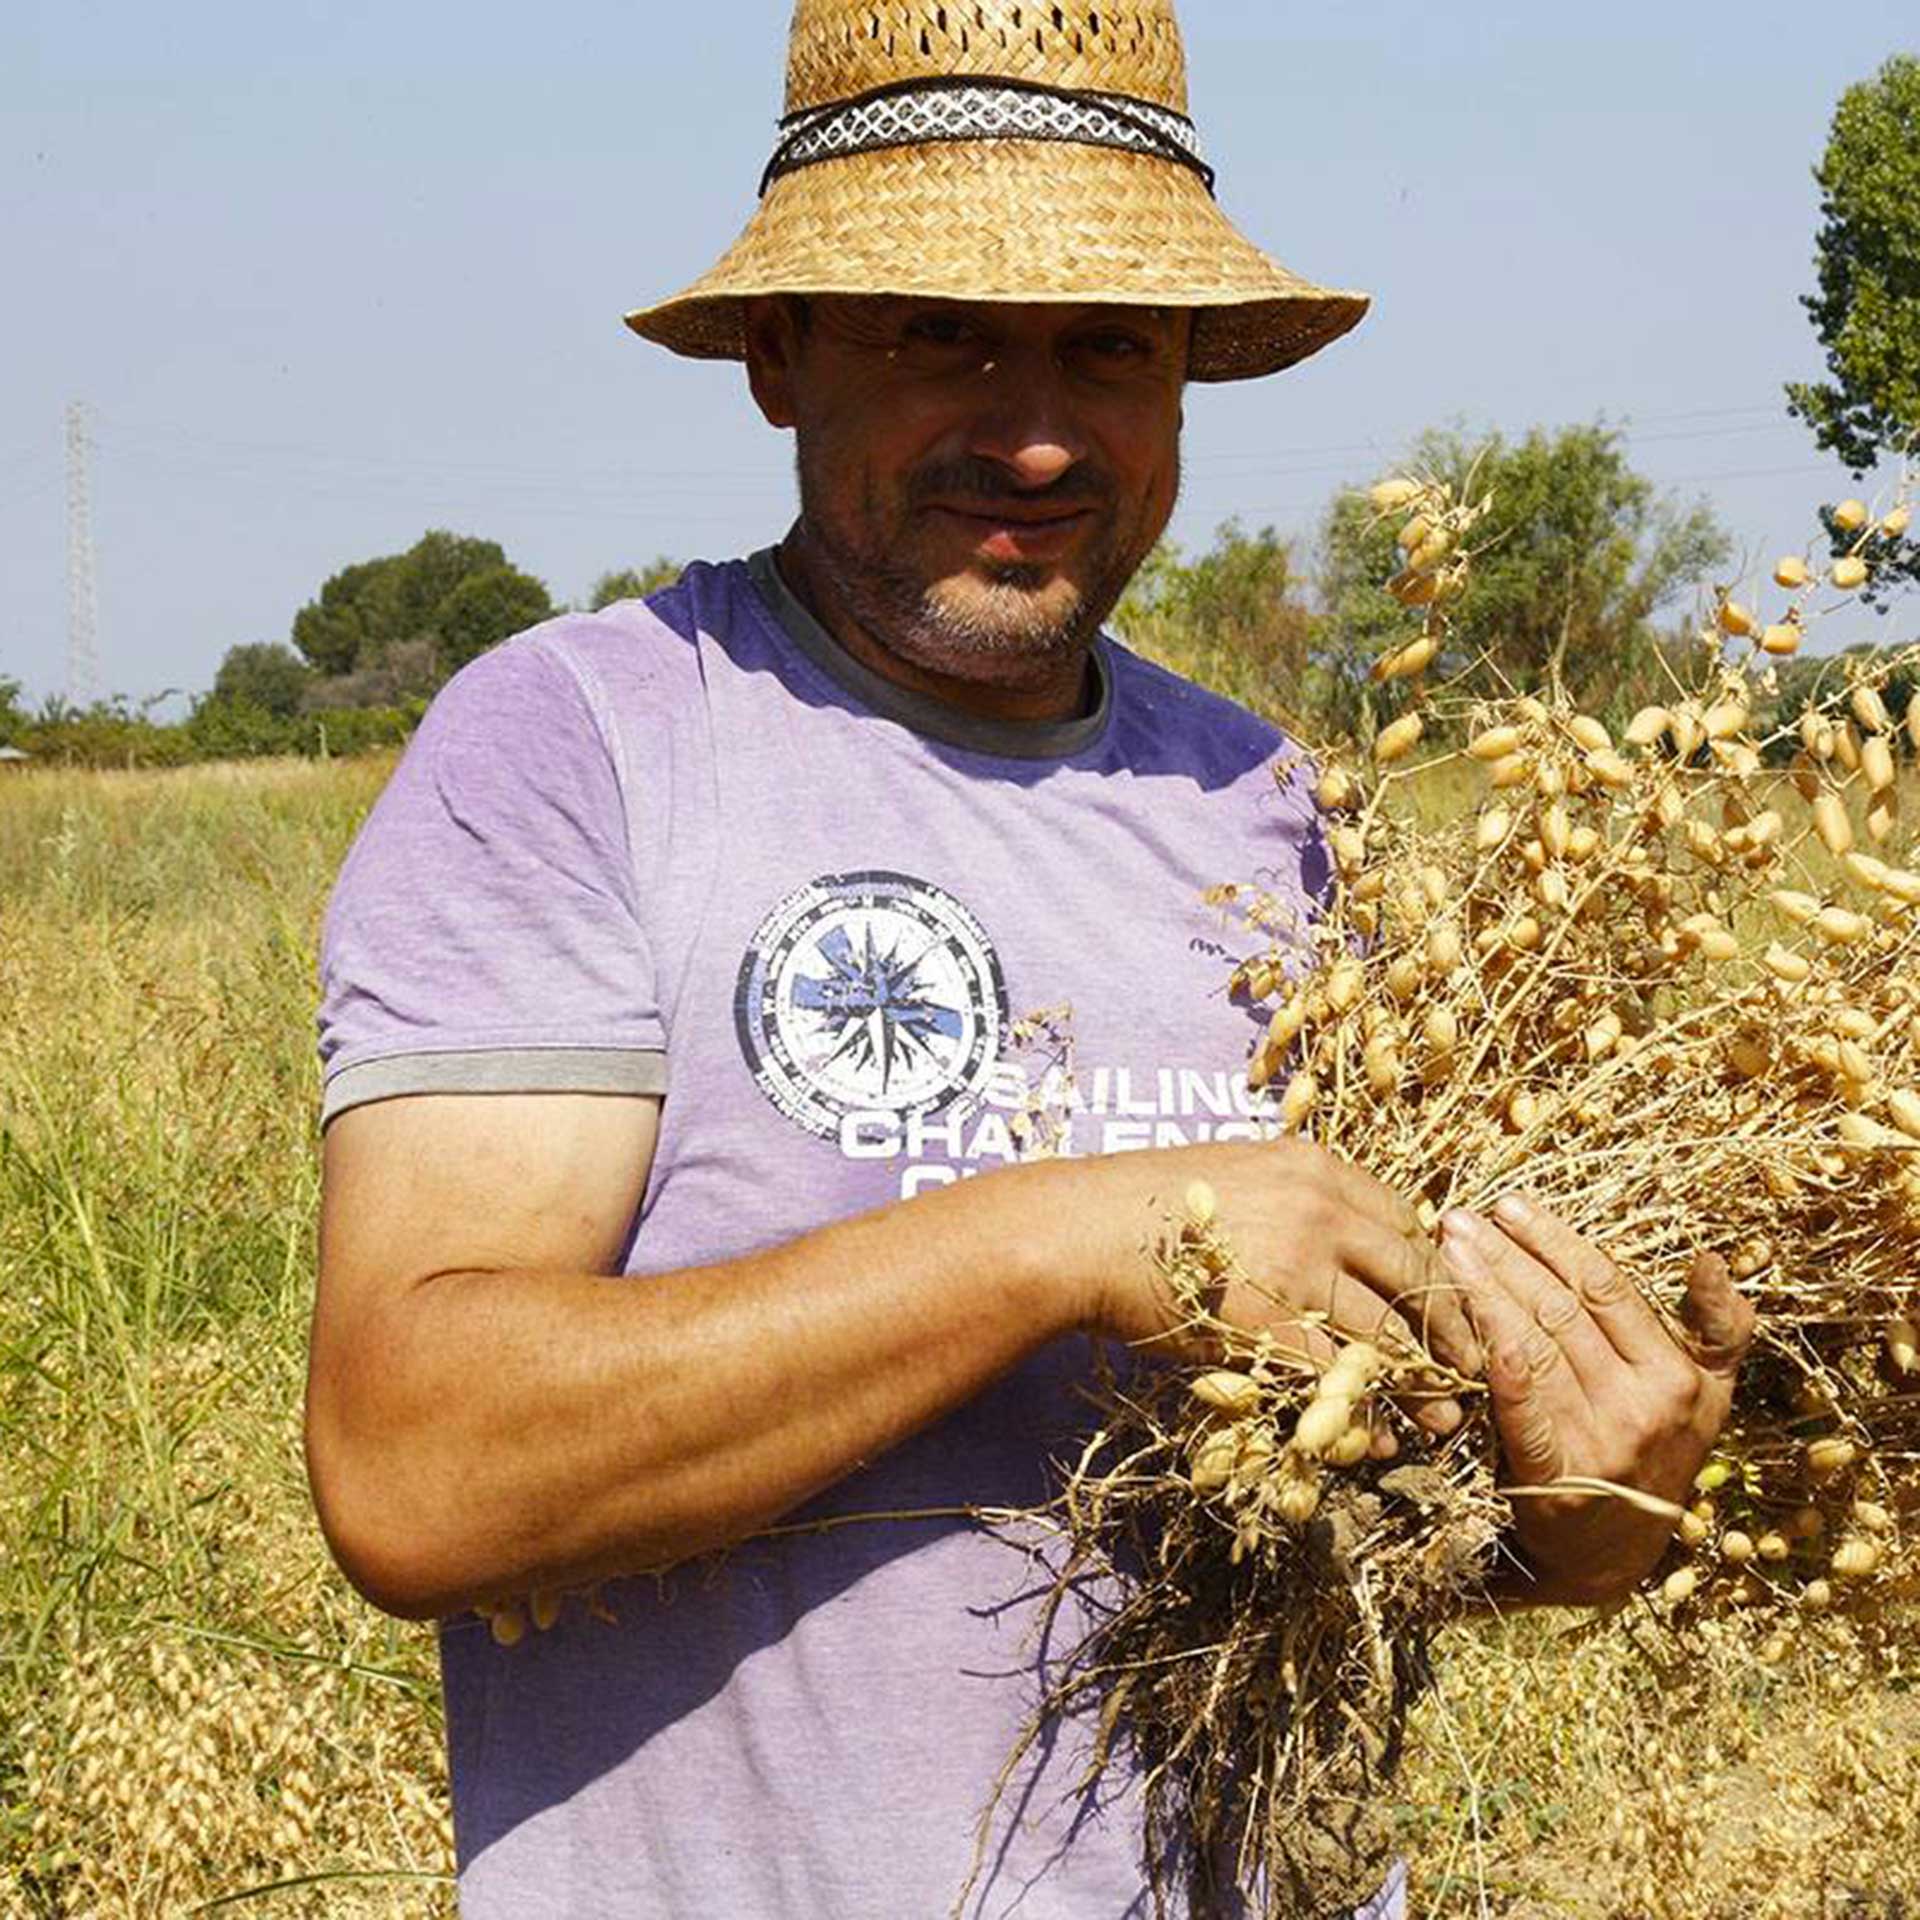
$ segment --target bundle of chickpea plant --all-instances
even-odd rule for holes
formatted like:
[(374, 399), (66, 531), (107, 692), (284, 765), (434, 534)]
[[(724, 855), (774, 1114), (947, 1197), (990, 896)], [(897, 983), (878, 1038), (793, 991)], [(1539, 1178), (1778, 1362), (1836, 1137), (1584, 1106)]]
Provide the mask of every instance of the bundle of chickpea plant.
[[(1796, 652), (1824, 601), (1865, 584), (1871, 539), (1906, 527), (1905, 498), (1877, 519), (1851, 501), (1835, 517), (1857, 544), (1822, 573), (1800, 556), (1778, 563), (1769, 615), (1722, 596), (1662, 705), (1637, 713), (1620, 738), (1558, 694), (1476, 700), (1437, 677), (1488, 506), (1429, 478), (1393, 478), (1372, 490), (1376, 511), (1399, 519), (1404, 564), (1389, 589), (1420, 623), (1377, 664), (1375, 679), (1411, 682), (1414, 701), (1371, 742), (1278, 768), (1280, 780), (1315, 779), (1333, 874), (1313, 925), (1294, 925), (1272, 897), (1226, 885), (1215, 896), (1271, 940), (1233, 984), (1271, 1012), (1249, 1078), (1277, 1091), (1284, 1127), (1356, 1162), (1409, 1198), (1423, 1227), (1522, 1187), (1612, 1256), (1677, 1335), (1684, 1274), (1700, 1250), (1722, 1254), (1760, 1319), (1731, 1420), (1683, 1512), (1671, 1548), (1629, 1611), (1678, 1635), (1730, 1636), (1773, 1663), (1813, 1630), (1868, 1648), (1920, 1575), (1920, 870), (1902, 863), (1893, 724), (1881, 691), (1905, 655), (1842, 663), (1787, 738), (1765, 731), (1776, 660)], [(1119, 1600), (1066, 1667), (1047, 1714), (1100, 1702), (1096, 1767), (1123, 1736), (1144, 1768), (1151, 1857), (1230, 1874), (1269, 1916), (1344, 1913), (1376, 1889), (1389, 1852), (1383, 1808), (1437, 1631), (1481, 1606), (1512, 1510), (1487, 1395), (1413, 1340), (1251, 1337), (1212, 1311), (1234, 1262), (1232, 1197), (1196, 1185), (1166, 1225), (1159, 1267), (1185, 1319), (1189, 1361), (1114, 1371), (1099, 1396), (1104, 1425), (1070, 1474), (1060, 1513), (1076, 1567), (1112, 1575)], [(1436, 826), (1406, 804), (1420, 740), (1437, 720), (1460, 728), (1479, 796)], [(1461, 1400), (1468, 1420), (1443, 1444), (1425, 1440), (1409, 1409), (1440, 1395)], [(1526, 1497), (1640, 1498), (1603, 1482), (1566, 1482)], [(1920, 701), (1905, 723), (1920, 750)]]

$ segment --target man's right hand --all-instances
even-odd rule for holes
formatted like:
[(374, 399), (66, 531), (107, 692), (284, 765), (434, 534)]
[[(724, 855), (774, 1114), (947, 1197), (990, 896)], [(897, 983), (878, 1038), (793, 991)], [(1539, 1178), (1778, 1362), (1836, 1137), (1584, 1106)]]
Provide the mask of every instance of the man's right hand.
[[(1141, 1249), (1156, 1221), (1179, 1218), (1189, 1187), (1201, 1181), (1213, 1190), (1217, 1205), (1215, 1226), (1234, 1256), (1212, 1309), (1217, 1317), (1249, 1332), (1272, 1330), (1277, 1343), (1324, 1363), (1334, 1350), (1323, 1326), (1403, 1353), (1416, 1345), (1465, 1376), (1479, 1378), (1485, 1363), (1455, 1282), (1407, 1200), (1350, 1164), (1304, 1141), (1286, 1140), (1126, 1153), (1072, 1164), (1078, 1193), (1063, 1208), (1067, 1232), (1093, 1230), (1094, 1239), (1074, 1260), (1090, 1286), (1084, 1324), (1155, 1351), (1181, 1351), (1183, 1314), (1177, 1299)], [(1414, 1415), (1433, 1433), (1451, 1432), (1462, 1419), (1458, 1403), (1443, 1398), (1417, 1404)]]

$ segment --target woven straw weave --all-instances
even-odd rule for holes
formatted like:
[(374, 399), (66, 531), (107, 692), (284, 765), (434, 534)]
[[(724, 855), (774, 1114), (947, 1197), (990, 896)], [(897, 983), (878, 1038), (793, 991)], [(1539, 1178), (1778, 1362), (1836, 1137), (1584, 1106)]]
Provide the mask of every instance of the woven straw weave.
[(1033, 5), (1027, 0), (970, 0), (965, 4), (931, 4), (926, 0), (877, 0), (848, 6), (843, 0), (798, 0), (790, 36), (786, 91), (787, 113), (855, 96), (878, 86), (934, 75), (996, 75), (1072, 90), (1118, 93), (1188, 113), (1185, 60), (1179, 29), (1168, 0), (1125, 0), (1117, 7)]
[[(1164, 305), (1196, 309), (1189, 377), (1206, 382), (1255, 377), (1296, 363), (1351, 328), (1367, 310), (1366, 296), (1313, 285), (1254, 246), (1225, 218), (1196, 173), (1176, 160), (1074, 142), (1019, 139), (926, 142), (826, 158), (776, 177), (739, 239), (711, 271), (674, 298), (626, 316), (632, 330), (690, 358), (744, 358), (744, 300), (764, 293), (887, 293), (981, 300)], [(1127, 96), (1184, 114), (1187, 102), (1184, 56), (1170, 0), (1130, 0), (1123, 7), (1042, 7), (1002, 0), (936, 5), (924, 0), (798, 0), (790, 45), (787, 110), (798, 113), (925, 77), (996, 76), (1049, 87)]]

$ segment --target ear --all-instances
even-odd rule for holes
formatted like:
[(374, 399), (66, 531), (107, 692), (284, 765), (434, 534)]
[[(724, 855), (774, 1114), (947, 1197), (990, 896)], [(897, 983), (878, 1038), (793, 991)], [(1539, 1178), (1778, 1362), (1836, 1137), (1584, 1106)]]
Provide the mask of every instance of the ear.
[(764, 418), (775, 428), (791, 428), (797, 423), (794, 402), (794, 369), (803, 346), (790, 302), (779, 296), (756, 296), (745, 299), (743, 325), (749, 389)]

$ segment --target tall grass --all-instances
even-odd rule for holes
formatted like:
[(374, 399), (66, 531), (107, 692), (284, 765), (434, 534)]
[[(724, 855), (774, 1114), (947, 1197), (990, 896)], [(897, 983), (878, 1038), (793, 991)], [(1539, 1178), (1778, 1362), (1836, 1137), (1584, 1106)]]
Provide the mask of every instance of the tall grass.
[[(181, 1916), (220, 1902), (272, 1914), (441, 1916), (453, 1911), (439, 1700), (430, 1633), (368, 1609), (332, 1569), (311, 1517), (299, 1447), (317, 1190), (314, 944), (326, 890), (387, 769), (376, 761), (110, 774), (37, 771), (0, 779), (0, 1920)], [(1867, 1679), (1810, 1640), (1767, 1669), (1677, 1666), (1655, 1637), (1550, 1614), (1453, 1635), (1397, 1797), (1422, 1916), (1576, 1914), (1630, 1920), (1852, 1912), (1892, 1920), (1895, 1894), (1918, 1897), (1916, 1728), (1897, 1673)]]
[(172, 773), (16, 773), (0, 792), (0, 1913), (177, 1915), (215, 1898), (311, 1875), (353, 1874), (273, 1897), (276, 1911), (357, 1914), (450, 1911), (435, 1679), (426, 1635), (373, 1615), (332, 1572), (306, 1505), (299, 1422), (317, 1184), (314, 940), (327, 887), (386, 767), (279, 765)]

